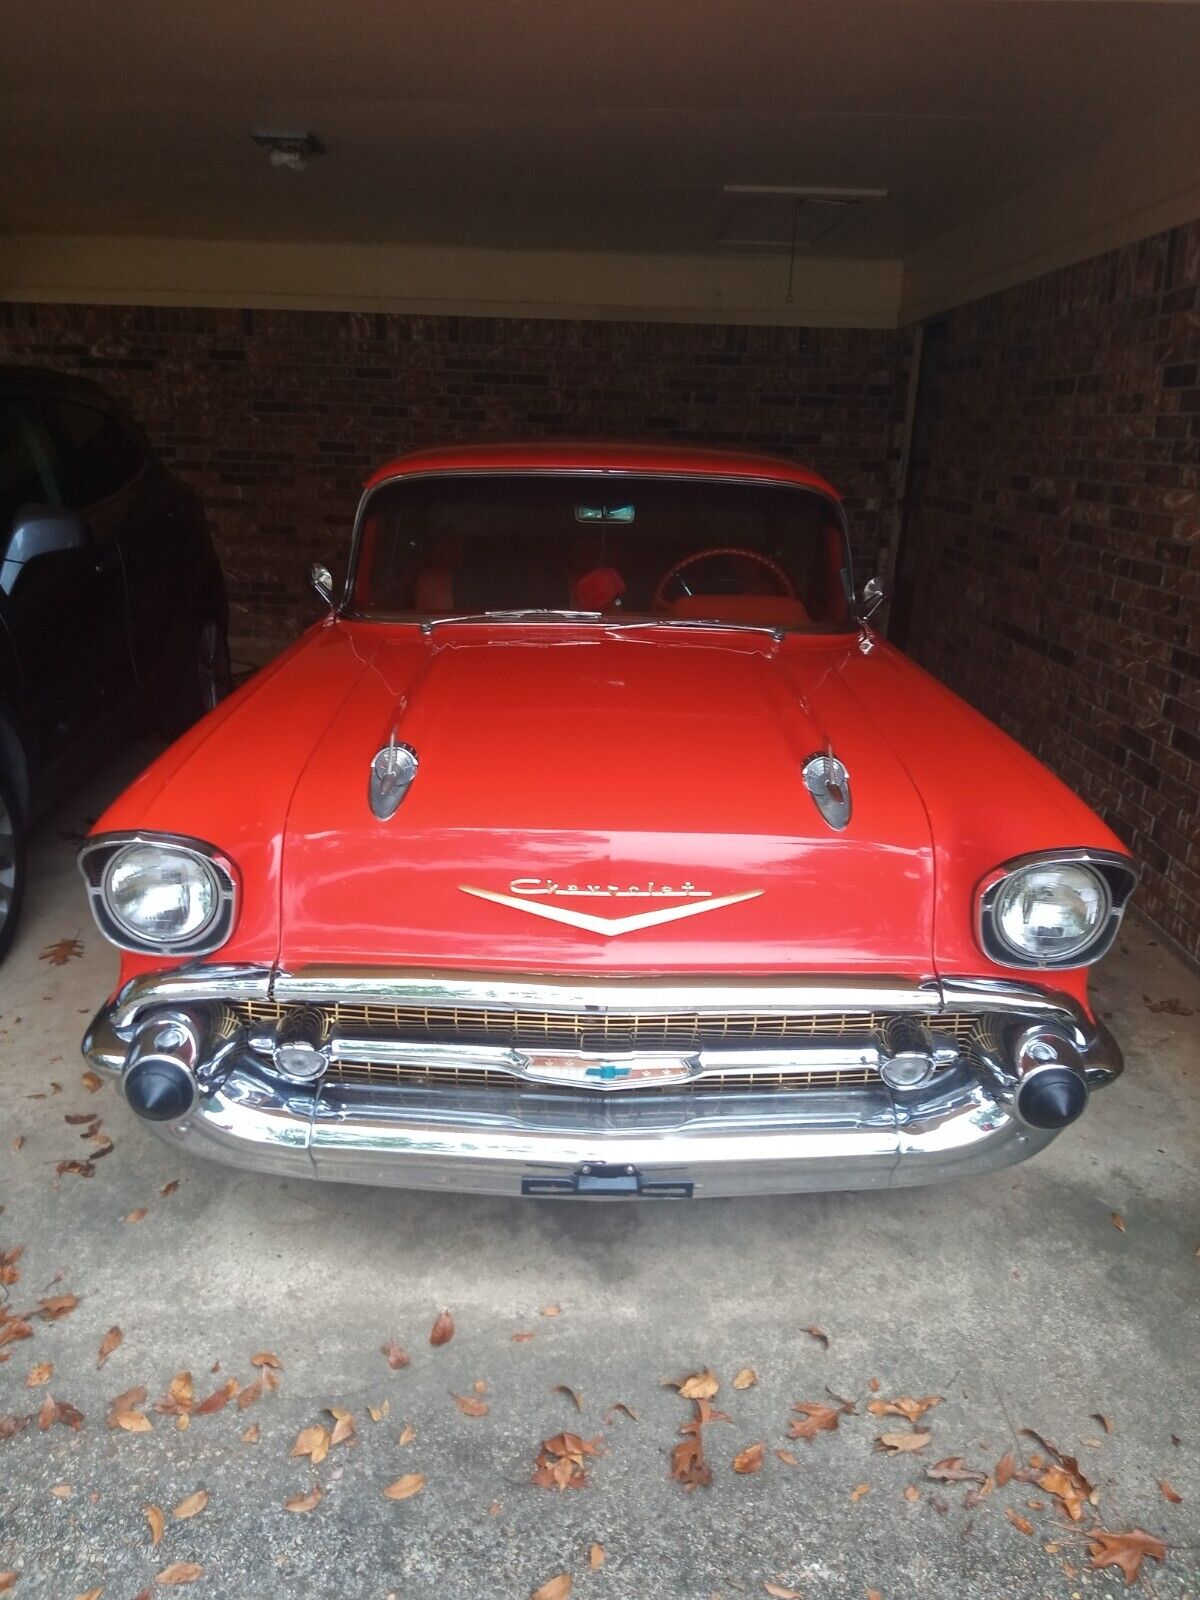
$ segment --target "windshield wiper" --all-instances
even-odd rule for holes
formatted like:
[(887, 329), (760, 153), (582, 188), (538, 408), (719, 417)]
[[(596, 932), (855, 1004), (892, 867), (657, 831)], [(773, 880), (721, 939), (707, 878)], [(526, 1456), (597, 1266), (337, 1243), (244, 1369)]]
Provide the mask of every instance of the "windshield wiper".
[(446, 624), (494, 621), (550, 620), (557, 621), (599, 621), (603, 618), (601, 612), (568, 609), (544, 608), (525, 608), (521, 609), (491, 610), (457, 614), (451, 613), (423, 620), (421, 626), (423, 632), (428, 633), (436, 626)]
[(664, 616), (627, 619), (608, 617), (604, 619), (606, 626), (624, 630), (639, 628), (682, 628), (763, 633), (773, 637), (780, 637), (785, 630), (779, 626), (767, 624), (757, 624), (741, 621), (725, 621), (715, 618), (689, 618)]

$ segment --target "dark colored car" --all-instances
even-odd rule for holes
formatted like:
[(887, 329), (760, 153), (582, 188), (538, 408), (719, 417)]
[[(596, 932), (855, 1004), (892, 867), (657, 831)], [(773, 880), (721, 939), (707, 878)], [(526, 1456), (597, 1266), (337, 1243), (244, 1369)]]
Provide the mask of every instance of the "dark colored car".
[(176, 733), (218, 702), (228, 688), (227, 604), (222, 574), (198, 499), (165, 466), (139, 429), (112, 398), (90, 382), (39, 369), (0, 367), (0, 960), (13, 942), (24, 887), (25, 839), (30, 822), (115, 747), (152, 721)]

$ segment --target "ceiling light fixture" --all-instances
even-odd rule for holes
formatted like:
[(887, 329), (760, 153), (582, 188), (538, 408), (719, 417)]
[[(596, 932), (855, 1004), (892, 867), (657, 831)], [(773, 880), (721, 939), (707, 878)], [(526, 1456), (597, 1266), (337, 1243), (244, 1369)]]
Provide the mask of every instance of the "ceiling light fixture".
[(326, 148), (316, 136), (310, 133), (252, 131), (250, 135), (253, 141), (268, 152), (271, 165), (275, 168), (299, 172), (304, 170), (312, 158), (326, 153)]

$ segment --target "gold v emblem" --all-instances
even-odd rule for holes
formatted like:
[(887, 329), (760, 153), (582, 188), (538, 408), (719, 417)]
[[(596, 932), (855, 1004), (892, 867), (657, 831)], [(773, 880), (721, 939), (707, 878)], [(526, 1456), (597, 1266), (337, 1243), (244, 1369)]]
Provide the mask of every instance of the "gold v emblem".
[(611, 937), (672, 922), (759, 897), (764, 891), (757, 890), (700, 900), (626, 916), (610, 918), (568, 909), (556, 905), (482, 889), (460, 885), (461, 892), (539, 917), (570, 926), (605, 937)]

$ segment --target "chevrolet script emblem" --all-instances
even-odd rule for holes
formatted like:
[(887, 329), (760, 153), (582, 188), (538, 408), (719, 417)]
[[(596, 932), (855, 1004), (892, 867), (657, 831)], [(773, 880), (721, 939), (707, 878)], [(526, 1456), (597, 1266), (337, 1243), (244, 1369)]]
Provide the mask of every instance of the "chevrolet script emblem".
[[(677, 887), (656, 884), (623, 886), (614, 884), (560, 884), (554, 880), (522, 878), (511, 881), (508, 894), (461, 884), (460, 892), (604, 937), (614, 937), (687, 918), (759, 897), (762, 889), (721, 896), (697, 888), (688, 880)], [(556, 903), (563, 899), (586, 899), (616, 901), (674, 901), (681, 902), (614, 917), (585, 912)]]

